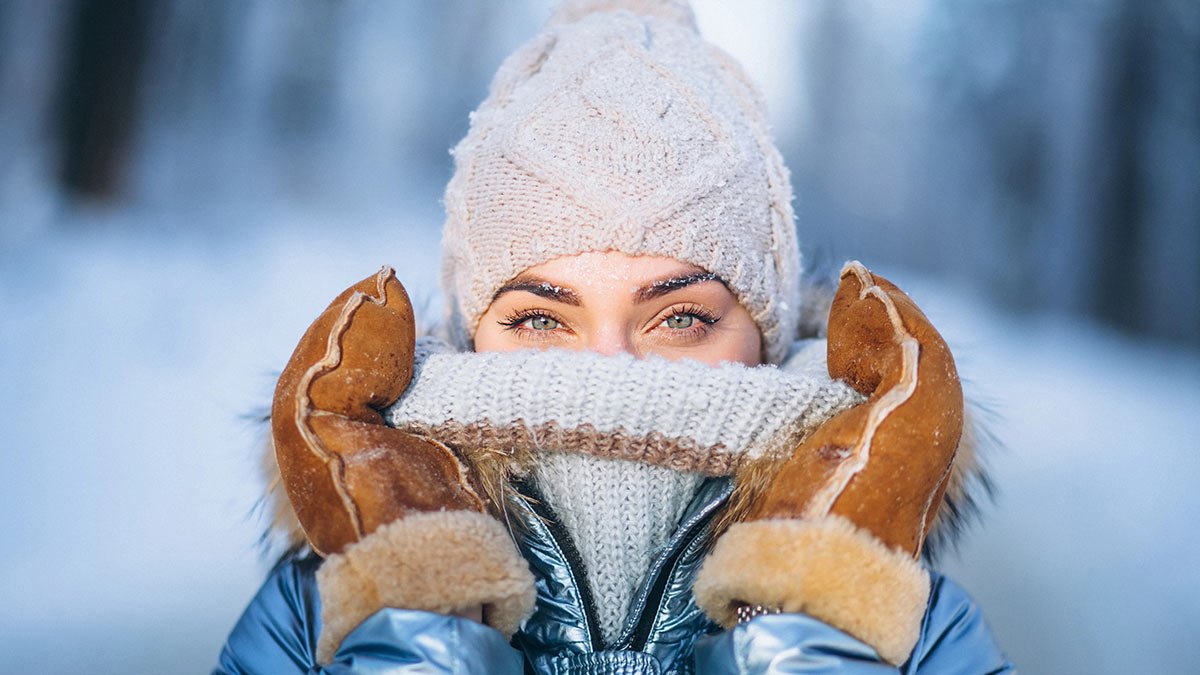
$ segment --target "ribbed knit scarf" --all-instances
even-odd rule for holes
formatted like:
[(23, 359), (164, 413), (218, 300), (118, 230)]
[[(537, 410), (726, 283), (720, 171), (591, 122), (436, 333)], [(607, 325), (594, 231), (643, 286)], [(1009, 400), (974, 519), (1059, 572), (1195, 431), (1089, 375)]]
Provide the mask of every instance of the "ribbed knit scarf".
[(691, 361), (671, 361), (558, 350), (505, 353), (461, 353), (432, 338), (419, 339), (413, 380), (404, 396), (385, 413), (391, 425), (442, 440), (453, 447), (519, 448), (534, 453), (535, 461), (529, 477), (570, 535), (582, 558), (604, 640), (611, 644), (620, 634), (633, 596), (657, 549), (665, 543), (705, 475), (730, 475), (745, 461), (786, 451), (824, 420), (863, 399), (848, 386), (830, 379), (825, 369), (823, 340), (797, 341), (784, 365), (749, 368), (729, 363), (714, 367)]

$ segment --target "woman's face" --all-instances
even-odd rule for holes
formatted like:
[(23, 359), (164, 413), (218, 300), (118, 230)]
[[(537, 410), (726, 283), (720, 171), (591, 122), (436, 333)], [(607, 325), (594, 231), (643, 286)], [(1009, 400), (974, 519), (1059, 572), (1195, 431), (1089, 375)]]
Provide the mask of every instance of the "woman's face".
[(633, 257), (617, 252), (591, 252), (557, 259), (530, 268), (502, 286), (481, 318), (474, 340), (476, 352), (556, 348), (593, 351), (610, 355), (625, 351), (637, 357), (655, 355), (670, 359), (688, 358), (713, 365), (722, 362), (735, 362), (750, 366), (761, 364), (761, 336), (754, 322), (722, 280), (693, 265), (663, 257)]

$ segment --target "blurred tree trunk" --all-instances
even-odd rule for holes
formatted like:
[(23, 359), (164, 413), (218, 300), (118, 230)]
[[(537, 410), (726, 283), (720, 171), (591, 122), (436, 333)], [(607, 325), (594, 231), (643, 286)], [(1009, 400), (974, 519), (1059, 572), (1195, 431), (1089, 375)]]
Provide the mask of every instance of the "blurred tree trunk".
[(65, 57), (60, 78), (58, 132), (60, 159), (60, 179), (67, 191), (77, 195), (108, 201), (119, 194), (132, 139), (149, 23), (150, 0), (75, 0), (67, 9), (70, 14)]
[(1146, 334), (1200, 344), (1200, 202), (1197, 198), (1200, 187), (1197, 158), (1200, 147), (1200, 41), (1194, 32), (1200, 25), (1200, 12), (1176, 3), (1147, 4), (1126, 0), (1112, 25), (1111, 48), (1105, 70), (1109, 77), (1102, 94), (1102, 113), (1093, 152), (1096, 216), (1094, 224), (1100, 252), (1086, 311), (1135, 334)]

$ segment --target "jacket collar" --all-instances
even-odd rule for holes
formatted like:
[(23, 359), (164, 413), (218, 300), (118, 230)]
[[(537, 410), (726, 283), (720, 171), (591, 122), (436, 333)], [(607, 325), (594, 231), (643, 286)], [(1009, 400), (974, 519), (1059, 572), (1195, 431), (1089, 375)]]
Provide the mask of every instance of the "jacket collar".
[(602, 645), (583, 566), (572, 541), (529, 484), (518, 484), (518, 504), (509, 509), (519, 545), (537, 579), (538, 598), (535, 612), (514, 638), (514, 643), (534, 660), (595, 659), (600, 652), (633, 650), (652, 653), (669, 673), (669, 665), (690, 654), (693, 640), (711, 625), (696, 605), (690, 587), (708, 546), (713, 518), (729, 498), (733, 483), (726, 477), (706, 479), (687, 509), (675, 531), (655, 557), (633, 599), (622, 634), (614, 644)]

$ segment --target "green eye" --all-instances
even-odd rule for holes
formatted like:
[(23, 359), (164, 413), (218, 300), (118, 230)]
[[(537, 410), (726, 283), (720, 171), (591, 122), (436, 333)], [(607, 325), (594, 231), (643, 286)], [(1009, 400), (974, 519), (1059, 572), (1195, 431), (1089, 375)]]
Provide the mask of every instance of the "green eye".
[(695, 321), (695, 317), (690, 314), (676, 314), (665, 319), (664, 323), (668, 328), (677, 329), (686, 329), (691, 327)]
[(528, 319), (528, 324), (531, 329), (542, 331), (553, 330), (559, 327), (560, 325), (558, 321), (550, 317), (543, 315), (538, 315)]

